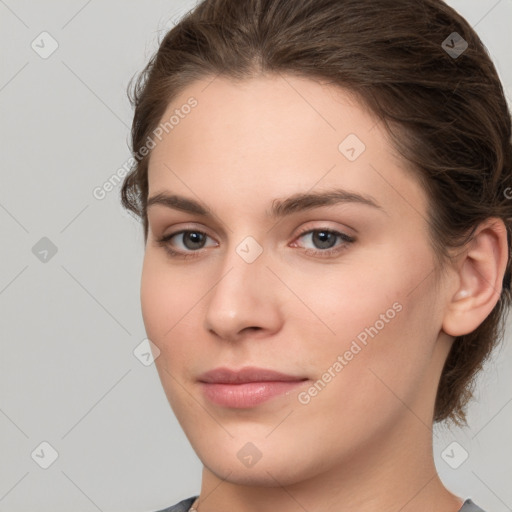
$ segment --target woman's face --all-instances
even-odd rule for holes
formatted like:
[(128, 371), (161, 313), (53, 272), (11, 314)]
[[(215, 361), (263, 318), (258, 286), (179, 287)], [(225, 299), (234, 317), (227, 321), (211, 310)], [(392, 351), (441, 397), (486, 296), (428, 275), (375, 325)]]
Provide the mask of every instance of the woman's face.
[[(441, 332), (446, 291), (434, 270), (434, 256), (428, 239), (426, 193), (392, 151), (380, 124), (343, 90), (291, 76), (263, 77), (237, 84), (221, 77), (194, 83), (172, 102), (161, 122), (177, 116), (154, 146), (149, 165), (149, 231), (143, 268), (141, 294), (143, 317), (149, 339), (161, 350), (155, 364), (170, 404), (198, 456), (209, 471), (234, 482), (276, 486), (298, 482), (333, 469), (356, 468), (382, 450), (409, 446), (407, 439), (428, 445), (437, 382), (452, 339)], [(198, 103), (192, 108), (181, 108), (192, 95)], [(255, 369), (276, 371), (288, 377), (259, 372)], [(234, 374), (221, 372), (204, 376), (215, 369), (231, 370)], [(250, 367), (254, 372), (235, 374)]]

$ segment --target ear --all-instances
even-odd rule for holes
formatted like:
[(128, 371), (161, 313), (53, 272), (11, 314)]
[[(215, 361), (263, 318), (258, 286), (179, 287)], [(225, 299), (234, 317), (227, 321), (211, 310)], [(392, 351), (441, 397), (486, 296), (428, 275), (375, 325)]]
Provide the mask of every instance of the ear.
[(451, 298), (446, 308), (442, 327), (444, 332), (455, 337), (467, 334), (475, 330), (491, 312), (498, 301), (502, 290), (502, 283), (509, 256), (506, 228), (501, 218), (489, 218), (482, 222), (477, 228), (472, 238), (465, 247), (457, 262), (457, 269), (458, 279), (454, 280), (454, 290), (450, 290)]

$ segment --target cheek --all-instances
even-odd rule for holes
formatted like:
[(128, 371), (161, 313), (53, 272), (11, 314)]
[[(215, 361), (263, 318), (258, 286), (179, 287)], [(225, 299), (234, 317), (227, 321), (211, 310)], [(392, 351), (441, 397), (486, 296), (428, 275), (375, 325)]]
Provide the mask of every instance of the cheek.
[[(186, 375), (188, 350), (193, 345), (190, 334), (192, 326), (193, 306), (199, 299), (199, 292), (193, 293), (197, 288), (183, 277), (183, 273), (177, 269), (171, 270), (162, 257), (150, 249), (146, 249), (142, 271), (140, 295), (142, 314), (147, 337), (159, 348), (160, 354), (155, 360), (155, 365), (165, 393), (173, 410), (178, 411), (182, 408), (189, 411), (188, 416), (194, 409), (194, 404), (189, 395), (183, 389), (183, 380)], [(197, 326), (197, 317), (194, 322)], [(176, 340), (183, 341), (177, 344)]]
[[(344, 299), (345, 310), (339, 312), (337, 323), (330, 324), (337, 336), (324, 337), (323, 342), (309, 361), (315, 366), (315, 382), (296, 400), (301, 404), (306, 404), (303, 409), (304, 421), (312, 423), (311, 430), (324, 433), (332, 447), (340, 443), (339, 436), (349, 439), (370, 437), (376, 432), (394, 424), (399, 416), (408, 413), (404, 404), (414, 404), (421, 393), (429, 362), (429, 353), (433, 344), (423, 328), (429, 320), (424, 317), (424, 308), (417, 302), (396, 289), (397, 302), (373, 298), (362, 307)], [(325, 431), (325, 424), (336, 425), (335, 429)], [(310, 348), (308, 356), (313, 353)]]
[(378, 322), (379, 331), (382, 329), (380, 315), (387, 315), (386, 320), (394, 319), (396, 311), (393, 307), (394, 303), (403, 299), (406, 282), (397, 270), (398, 264), (390, 269), (380, 254), (379, 265), (375, 264), (376, 259), (373, 254), (367, 253), (348, 258), (342, 264), (328, 265), (314, 272), (287, 270), (289, 282), (293, 283), (293, 289), (299, 300), (292, 300), (287, 303), (290, 318), (296, 318), (298, 322), (311, 325), (311, 319), (318, 333), (327, 342), (339, 343), (354, 338), (360, 333), (363, 338), (365, 329)]
[(161, 255), (150, 249), (146, 249), (142, 271), (140, 295), (142, 314), (147, 335), (159, 348), (163, 353), (169, 349), (169, 342), (176, 333), (185, 327), (191, 322), (191, 311), (194, 304), (200, 297), (200, 291), (178, 268), (172, 269), (166, 264)]
[(166, 319), (169, 312), (173, 310), (173, 305), (168, 302), (173, 297), (168, 297), (168, 290), (163, 283), (163, 276), (161, 272), (160, 267), (151, 256), (150, 250), (148, 248), (145, 254), (142, 272), (141, 283), (141, 307), (143, 319), (147, 335), (153, 341), (162, 349), (158, 342), (164, 332), (164, 327), (168, 322)]
[(171, 271), (168, 265), (164, 264), (160, 255), (155, 255), (151, 249), (147, 249), (144, 258), (141, 281), (140, 296), (143, 321), (147, 336), (160, 349), (160, 355), (155, 362), (161, 376), (166, 382), (167, 378), (162, 371), (163, 365), (170, 371), (170, 363), (182, 366), (181, 344), (172, 343), (173, 338), (180, 336), (191, 322), (191, 310), (193, 305), (200, 297), (195, 297), (194, 288), (182, 278), (177, 270)]
[(299, 301), (290, 302), (286, 317), (295, 318), (301, 332), (306, 334), (304, 340), (320, 338), (321, 344), (315, 344), (315, 352), (307, 361), (313, 363), (316, 370), (328, 370), (341, 355), (351, 369), (342, 380), (355, 378), (376, 379), (369, 369), (391, 381), (406, 386), (406, 382), (416, 379), (415, 372), (421, 374), (429, 359), (438, 331), (438, 319), (432, 306), (436, 301), (433, 277), (425, 279), (431, 270), (432, 259), (426, 247), (417, 243), (415, 247), (398, 247), (393, 251), (383, 251), (378, 254), (369, 254), (343, 266), (328, 268), (324, 275), (306, 275), (296, 280), (295, 291), (317, 316), (310, 314)]

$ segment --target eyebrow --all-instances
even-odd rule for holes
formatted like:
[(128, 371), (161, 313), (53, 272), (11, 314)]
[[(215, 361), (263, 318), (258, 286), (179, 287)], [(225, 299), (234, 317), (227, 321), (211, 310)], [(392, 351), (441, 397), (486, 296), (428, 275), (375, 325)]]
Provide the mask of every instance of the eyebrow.
[[(272, 203), (271, 211), (266, 214), (273, 218), (284, 217), (294, 213), (324, 206), (328, 206), (341, 203), (355, 203), (368, 206), (384, 211), (374, 198), (370, 196), (348, 191), (343, 189), (335, 189), (325, 192), (303, 193), (298, 193), (284, 199), (275, 199)], [(148, 209), (154, 205), (160, 205), (185, 212), (207, 217), (211, 216), (209, 209), (199, 202), (193, 199), (178, 195), (163, 193), (159, 193), (148, 199), (146, 207)]]

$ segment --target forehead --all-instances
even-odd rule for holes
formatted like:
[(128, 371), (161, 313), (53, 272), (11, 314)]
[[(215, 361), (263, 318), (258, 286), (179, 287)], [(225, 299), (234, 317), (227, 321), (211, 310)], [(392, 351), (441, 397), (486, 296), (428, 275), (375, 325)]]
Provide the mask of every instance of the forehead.
[[(246, 153), (253, 149), (264, 153), (270, 151), (289, 154), (287, 147), (295, 148), (297, 139), (307, 139), (320, 132), (325, 137), (325, 145), (337, 151), (339, 142), (349, 133), (354, 133), (362, 140), (379, 123), (367, 112), (353, 94), (346, 90), (309, 79), (282, 75), (266, 75), (242, 81), (234, 81), (222, 76), (195, 82), (189, 86), (171, 102), (161, 120), (161, 124), (174, 117), (177, 122), (169, 132), (176, 143), (187, 142), (208, 151), (215, 145), (215, 156), (228, 152), (232, 154), (238, 151)], [(197, 105), (178, 120), (174, 114), (187, 109), (186, 104), (193, 97)]]
[[(314, 80), (286, 75), (270, 75), (238, 82), (220, 76), (193, 83), (171, 102), (161, 120), (161, 127), (173, 117), (172, 129), (164, 130), (151, 155), (149, 167), (149, 195), (171, 188), (179, 191), (226, 195), (230, 191), (240, 196), (258, 190), (263, 195), (288, 195), (316, 187), (343, 186), (348, 189), (364, 189), (373, 196), (384, 193), (390, 201), (396, 201), (402, 195), (416, 195), (411, 200), (420, 206), (424, 201), (423, 192), (411, 173), (404, 170), (406, 166), (393, 149), (382, 125), (353, 94), (336, 86), (324, 84)], [(192, 108), (183, 107), (191, 103), (191, 97), (196, 105)]]

